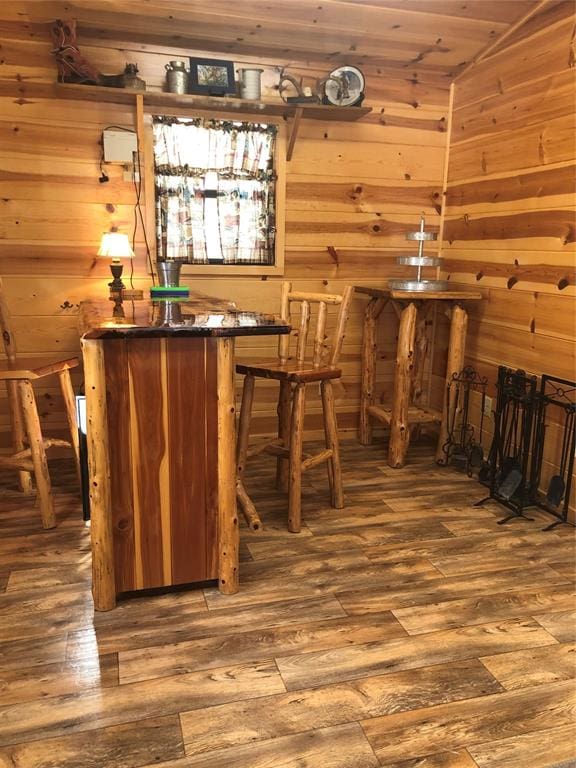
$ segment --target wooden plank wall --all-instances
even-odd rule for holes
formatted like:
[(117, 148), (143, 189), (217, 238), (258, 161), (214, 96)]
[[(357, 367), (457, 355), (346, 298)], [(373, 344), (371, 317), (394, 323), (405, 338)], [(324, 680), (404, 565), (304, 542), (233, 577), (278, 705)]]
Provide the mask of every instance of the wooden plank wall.
[[(47, 26), (6, 21), (0, 24), (0, 85), (14, 93), (0, 98), (0, 273), (4, 279), (17, 342), (23, 365), (38, 364), (80, 352), (76, 327), (77, 302), (87, 298), (107, 296), (108, 267), (95, 258), (100, 236), (114, 222), (125, 232), (132, 231), (135, 196), (132, 184), (123, 181), (120, 166), (106, 166), (111, 181), (100, 185), (100, 131), (109, 125), (134, 126), (134, 114), (129, 106), (32, 98), (18, 92), (30, 81), (53, 82), (56, 77)], [(367, 68), (367, 103), (374, 111), (359, 123), (303, 122), (287, 176), (286, 274), (299, 289), (337, 291), (350, 282), (381, 286), (389, 276), (401, 274), (392, 260), (401, 250), (412, 252), (402, 233), (415, 227), (423, 210), (431, 226), (438, 228), (445, 149), (449, 83), (441, 76), (422, 79), (407, 70), (401, 73)], [(182, 51), (166, 48), (155, 50), (129, 41), (79, 39), (80, 50), (106, 73), (121, 72), (126, 61), (136, 61), (149, 88), (161, 90), (167, 61), (184, 56)], [(274, 312), (279, 306), (279, 279), (218, 277), (187, 277), (189, 286), (213, 295), (229, 297), (245, 308)], [(344, 380), (337, 393), (340, 428), (354, 430), (358, 415), (362, 300), (357, 299), (354, 306), (343, 356)], [(254, 430), (263, 434), (274, 428), (274, 385), (257, 387)], [(386, 316), (385, 341), (378, 371), (380, 383), (391, 393), (396, 319), (392, 314)], [(64, 429), (63, 410), (55, 388), (41, 389), (42, 422), (56, 434)], [(243, 359), (275, 355), (275, 341), (270, 339), (238, 344)], [(136, 239), (135, 287), (149, 286), (141, 229)], [(278, 61), (265, 61), (264, 99), (277, 99)], [(292, 63), (288, 71), (304, 76), (307, 84), (328, 73), (305, 62)], [(7, 444), (8, 417), (4, 399), (0, 403), (0, 444)], [(320, 402), (312, 391), (310, 429), (319, 427)]]
[[(472, 307), (466, 361), (491, 380), (490, 394), (494, 395), (498, 364), (574, 380), (575, 376), (575, 235), (574, 190), (576, 143), (574, 139), (574, 20), (572, 3), (562, 3), (538, 14), (484, 59), (456, 79), (443, 247), (444, 265), (451, 281), (484, 290), (485, 300)], [(561, 443), (558, 430), (552, 427), (555, 437), (545, 459), (544, 486), (558, 465)]]

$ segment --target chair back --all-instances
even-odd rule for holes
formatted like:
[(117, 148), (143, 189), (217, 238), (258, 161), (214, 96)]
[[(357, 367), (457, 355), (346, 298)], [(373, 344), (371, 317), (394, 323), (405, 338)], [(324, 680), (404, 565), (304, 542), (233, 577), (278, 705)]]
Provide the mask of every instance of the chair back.
[[(299, 364), (305, 363), (312, 306), (318, 305), (317, 317), (312, 352), (312, 366), (317, 367), (325, 365), (336, 366), (339, 360), (345, 335), (345, 328), (348, 317), (354, 288), (350, 285), (345, 288), (342, 295), (292, 291), (292, 283), (285, 280), (282, 284), (281, 305), (281, 319), (292, 326), (291, 313), (293, 304), (300, 303), (300, 317), (298, 325), (296, 359)], [(335, 329), (331, 339), (326, 336), (326, 328), (328, 309), (332, 305), (338, 307)], [(286, 363), (289, 357), (290, 335), (281, 335), (279, 341), (279, 358), (281, 363)]]

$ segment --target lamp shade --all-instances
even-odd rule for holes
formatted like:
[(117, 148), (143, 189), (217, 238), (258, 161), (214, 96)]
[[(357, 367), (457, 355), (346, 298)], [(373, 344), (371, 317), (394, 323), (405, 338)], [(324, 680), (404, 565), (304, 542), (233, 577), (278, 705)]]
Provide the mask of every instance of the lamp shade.
[(114, 259), (127, 258), (134, 258), (134, 254), (130, 245), (130, 242), (127, 234), (114, 231), (103, 233), (97, 256), (102, 257), (106, 257)]

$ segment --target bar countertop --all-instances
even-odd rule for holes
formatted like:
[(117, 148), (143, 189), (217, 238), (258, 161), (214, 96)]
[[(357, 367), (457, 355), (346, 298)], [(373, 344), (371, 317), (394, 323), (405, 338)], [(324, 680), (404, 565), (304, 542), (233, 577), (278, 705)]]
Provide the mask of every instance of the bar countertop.
[(81, 302), (79, 328), (84, 339), (140, 338), (217, 337), (285, 334), (290, 332), (290, 326), (271, 315), (239, 310), (232, 302), (198, 294), (191, 294), (189, 299), (154, 300), (90, 301)]

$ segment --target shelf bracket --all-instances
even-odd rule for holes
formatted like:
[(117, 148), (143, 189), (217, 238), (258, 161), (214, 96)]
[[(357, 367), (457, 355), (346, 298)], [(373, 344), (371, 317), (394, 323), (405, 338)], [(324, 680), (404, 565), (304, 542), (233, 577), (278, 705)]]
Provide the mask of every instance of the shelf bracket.
[(287, 163), (292, 159), (293, 151), (299, 128), (300, 122), (302, 118), (303, 114), (303, 109), (301, 106), (297, 106), (295, 111), (293, 120), (292, 122), (291, 131), (287, 147), (286, 157)]

